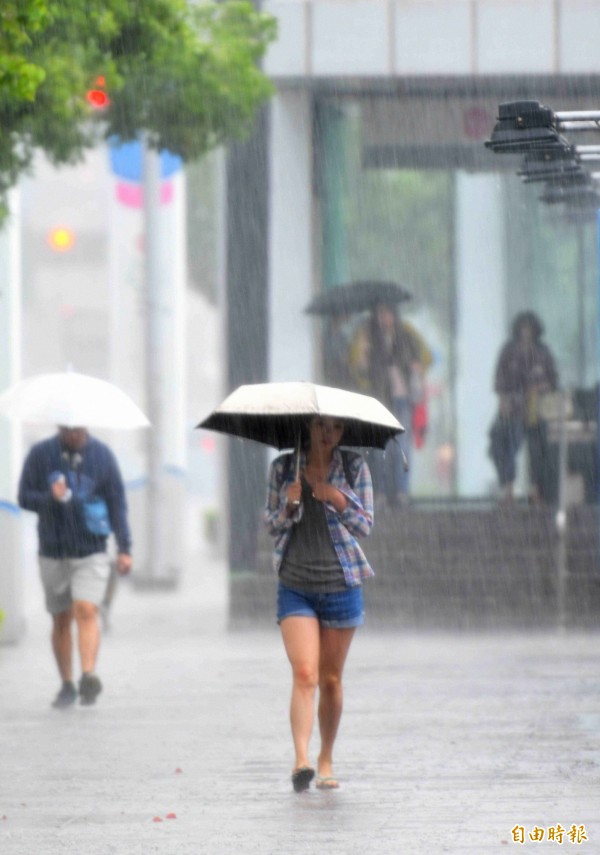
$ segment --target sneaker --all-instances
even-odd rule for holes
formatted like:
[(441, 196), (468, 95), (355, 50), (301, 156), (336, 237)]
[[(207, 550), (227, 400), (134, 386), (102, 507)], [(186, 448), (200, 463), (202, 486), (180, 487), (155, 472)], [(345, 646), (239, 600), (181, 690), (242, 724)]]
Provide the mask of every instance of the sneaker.
[(102, 690), (102, 685), (100, 680), (94, 673), (88, 672), (82, 675), (79, 685), (80, 703), (83, 705), (93, 705)]
[(77, 690), (73, 682), (69, 681), (65, 681), (52, 703), (53, 708), (65, 708), (71, 706), (75, 703), (77, 696)]

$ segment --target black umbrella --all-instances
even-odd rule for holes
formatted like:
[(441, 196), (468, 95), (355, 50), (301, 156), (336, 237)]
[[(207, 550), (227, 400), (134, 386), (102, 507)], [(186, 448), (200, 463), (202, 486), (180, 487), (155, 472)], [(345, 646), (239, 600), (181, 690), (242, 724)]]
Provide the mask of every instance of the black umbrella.
[(305, 309), (306, 313), (328, 315), (358, 313), (369, 310), (379, 303), (393, 305), (410, 300), (412, 295), (401, 286), (393, 282), (364, 280), (331, 287), (317, 295)]

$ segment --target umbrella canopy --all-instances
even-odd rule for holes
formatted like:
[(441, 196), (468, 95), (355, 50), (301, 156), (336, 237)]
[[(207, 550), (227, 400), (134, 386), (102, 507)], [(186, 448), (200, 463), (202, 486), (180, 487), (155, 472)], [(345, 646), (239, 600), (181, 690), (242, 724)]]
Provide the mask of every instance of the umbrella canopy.
[(379, 303), (394, 305), (411, 299), (411, 294), (396, 283), (383, 281), (371, 281), (365, 280), (329, 288), (317, 295), (305, 309), (306, 313), (328, 315), (357, 313), (369, 310)]
[(84, 427), (128, 429), (147, 427), (151, 424), (144, 414), (127, 395), (111, 383), (89, 376), (70, 371), (37, 375), (18, 382), (0, 395), (0, 414), (12, 419), (37, 424), (50, 424), (68, 427)]
[(342, 446), (351, 446), (384, 448), (388, 440), (404, 430), (402, 426), (387, 408), (376, 399), (368, 396), (332, 387), (322, 386), (307, 382), (283, 382), (239, 386), (217, 409), (197, 426), (203, 428), (257, 441), (280, 449), (297, 447), (301, 427), (313, 416), (327, 416), (342, 419), (345, 424)]

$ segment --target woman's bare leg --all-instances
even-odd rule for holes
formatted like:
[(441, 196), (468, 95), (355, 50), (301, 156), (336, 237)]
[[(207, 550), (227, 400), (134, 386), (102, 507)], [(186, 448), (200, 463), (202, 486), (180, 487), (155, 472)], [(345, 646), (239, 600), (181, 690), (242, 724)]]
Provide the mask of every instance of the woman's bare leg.
[(322, 627), (320, 631), (320, 654), (319, 683), (320, 695), (318, 712), (321, 740), (321, 749), (318, 760), (318, 775), (323, 778), (330, 778), (333, 774), (333, 749), (341, 718), (343, 706), (342, 672), (355, 630), (354, 628), (336, 629)]
[(290, 708), (290, 720), (295, 752), (295, 769), (309, 765), (308, 748), (314, 722), (314, 700), (319, 678), (319, 624), (315, 618), (303, 616), (290, 616), (281, 621), (280, 628), (286, 652), (292, 668), (293, 676), (293, 683)]

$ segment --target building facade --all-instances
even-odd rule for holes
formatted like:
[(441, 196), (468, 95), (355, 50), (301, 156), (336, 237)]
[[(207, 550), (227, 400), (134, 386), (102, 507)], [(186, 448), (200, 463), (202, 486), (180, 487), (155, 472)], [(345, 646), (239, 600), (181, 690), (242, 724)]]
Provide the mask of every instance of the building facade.
[[(586, 0), (282, 0), (261, 4), (279, 20), (279, 35), (264, 64), (277, 90), (250, 143), (236, 147), (230, 158), (227, 310), (230, 314), (229, 387), (256, 380), (327, 379), (327, 325), (304, 312), (314, 293), (358, 279), (383, 279), (401, 282), (414, 296), (401, 312), (425, 336), (435, 357), (427, 378), (429, 422), (425, 446), (413, 456), (412, 491), (416, 498), (470, 499), (494, 496), (498, 486), (488, 451), (490, 427), (498, 404), (492, 387), (496, 360), (517, 312), (532, 309), (542, 318), (564, 387), (590, 387), (598, 381), (596, 221), (594, 217), (569, 219), (564, 212), (540, 202), (540, 186), (524, 186), (518, 176), (519, 158), (495, 156), (483, 146), (494, 125), (499, 102), (536, 99), (556, 110), (599, 109), (600, 71), (595, 45), (600, 29), (600, 4)], [(247, 488), (231, 506), (231, 524), (237, 527), (264, 480), (264, 453), (235, 450), (230, 467), (230, 489), (243, 471)], [(233, 548), (232, 565), (241, 569), (253, 564), (252, 550)], [(248, 319), (248, 300), (257, 322), (240, 330), (238, 312)], [(248, 258), (253, 259), (251, 292), (247, 275)]]

